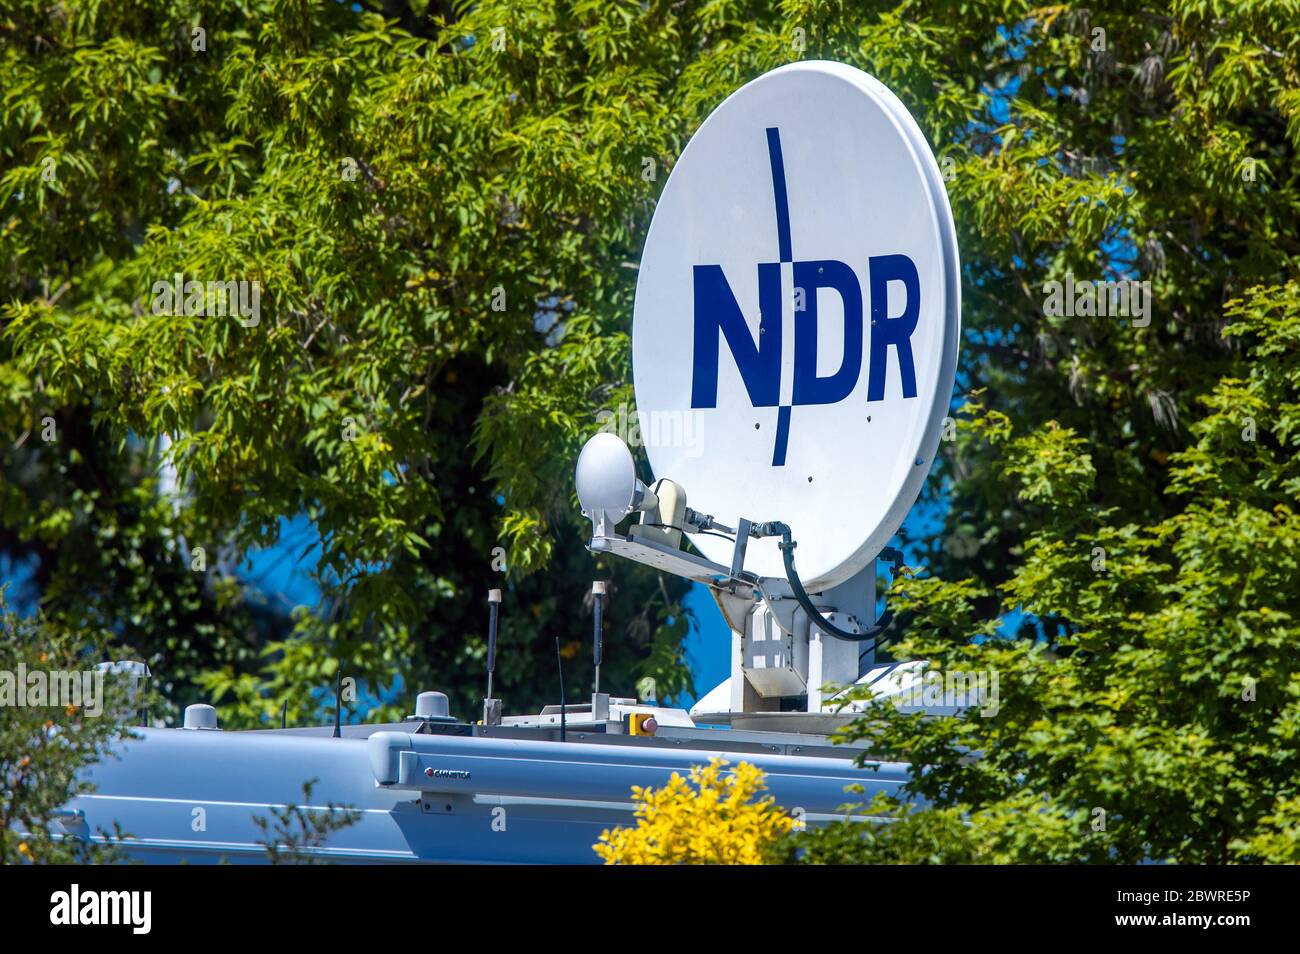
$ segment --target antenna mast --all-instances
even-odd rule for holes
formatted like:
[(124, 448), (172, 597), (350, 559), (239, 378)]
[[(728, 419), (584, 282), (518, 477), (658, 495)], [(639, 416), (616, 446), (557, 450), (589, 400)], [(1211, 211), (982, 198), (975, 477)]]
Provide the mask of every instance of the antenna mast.
[(594, 693), (600, 694), (600, 680), (603, 655), (603, 604), (606, 588), (606, 584), (602, 581), (595, 581), (592, 588), (593, 596), (594, 654)]
[(499, 615), (502, 593), (501, 589), (490, 589), (488, 597), (489, 613), (487, 657), (487, 694), (483, 702), (483, 725), (497, 725), (501, 723), (502, 708), (501, 700), (493, 697)]

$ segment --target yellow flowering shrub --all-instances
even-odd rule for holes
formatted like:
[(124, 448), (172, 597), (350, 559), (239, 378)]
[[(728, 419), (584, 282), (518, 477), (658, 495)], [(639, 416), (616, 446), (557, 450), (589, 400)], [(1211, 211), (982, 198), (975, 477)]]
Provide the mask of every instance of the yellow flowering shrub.
[(733, 771), (723, 771), (728, 762), (716, 756), (708, 765), (692, 766), (689, 781), (674, 773), (666, 785), (658, 789), (636, 786), (632, 787), (637, 825), (603, 831), (593, 850), (608, 864), (761, 864), (770, 859), (772, 849), (793, 826), (793, 819), (778, 807), (771, 796), (755, 798), (764, 788), (764, 773), (752, 764), (740, 762)]

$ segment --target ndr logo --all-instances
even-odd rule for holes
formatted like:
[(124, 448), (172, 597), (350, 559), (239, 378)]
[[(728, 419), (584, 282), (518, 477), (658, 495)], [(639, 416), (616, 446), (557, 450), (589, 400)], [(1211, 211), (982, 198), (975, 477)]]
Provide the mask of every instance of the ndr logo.
[[(726, 341), (754, 407), (779, 407), (772, 466), (784, 466), (792, 406), (836, 404), (850, 396), (859, 381), (864, 349), (863, 297), (858, 277), (847, 263), (835, 260), (794, 261), (786, 185), (779, 129), (766, 129), (775, 204), (779, 261), (757, 263), (761, 331), (755, 341), (722, 267), (714, 263), (693, 266), (694, 352), (691, 404), (693, 408), (717, 407), (720, 338)], [(910, 341), (920, 315), (920, 281), (914, 261), (904, 254), (869, 257), (868, 274), (871, 326), (867, 400), (884, 401), (888, 348), (896, 348), (903, 398), (917, 397), (916, 376)], [(836, 372), (822, 377), (817, 372), (818, 334), (817, 291), (832, 288), (843, 301), (843, 359)], [(790, 405), (781, 403), (782, 316), (781, 265), (792, 265), (795, 309), (793, 386)], [(902, 283), (905, 294), (901, 315), (887, 315), (887, 290), (890, 282)]]

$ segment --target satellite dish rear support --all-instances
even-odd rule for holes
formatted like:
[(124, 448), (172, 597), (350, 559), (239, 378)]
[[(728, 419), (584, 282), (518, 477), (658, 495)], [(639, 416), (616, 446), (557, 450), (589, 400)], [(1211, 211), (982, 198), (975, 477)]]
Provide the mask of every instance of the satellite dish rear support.
[[(815, 618), (797, 600), (789, 580), (755, 574), (743, 568), (749, 539), (770, 534), (772, 525), (739, 519), (734, 530), (685, 506), (685, 492), (674, 484), (674, 493), (680, 495), (679, 522), (664, 525), (658, 503), (649, 497), (626, 534), (611, 528), (607, 513), (587, 511), (594, 528), (587, 547), (594, 553), (606, 553), (628, 559), (709, 587), (732, 633), (728, 709), (708, 714), (716, 721), (728, 721), (732, 713), (793, 711), (820, 713), (837, 690), (855, 683), (873, 665), (876, 642), (853, 643), (830, 633), (821, 621), (849, 633), (869, 634), (876, 622), (876, 559), (848, 581), (807, 596), (817, 611)], [(735, 534), (731, 564), (725, 566), (672, 544), (682, 534), (715, 528)]]

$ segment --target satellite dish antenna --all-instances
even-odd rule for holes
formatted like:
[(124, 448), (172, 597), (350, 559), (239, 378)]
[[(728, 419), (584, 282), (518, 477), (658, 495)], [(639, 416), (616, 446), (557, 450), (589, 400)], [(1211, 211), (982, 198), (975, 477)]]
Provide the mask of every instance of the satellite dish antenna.
[[(915, 501), (932, 464), (951, 400), (960, 330), (960, 278), (954, 222), (939, 168), (919, 128), (897, 97), (871, 75), (842, 64), (812, 60), (775, 69), (734, 92), (702, 124), (676, 163), (656, 208), (642, 258), (634, 305), (633, 368), (641, 431), (653, 472), (684, 487), (692, 507), (734, 527), (743, 519), (784, 522), (798, 543), (798, 570), (808, 591), (820, 593), (863, 572), (893, 535)], [(750, 541), (744, 567), (762, 577), (786, 577), (779, 541), (770, 537)], [(691, 541), (713, 563), (731, 563), (734, 545), (721, 537), (698, 534)], [(625, 468), (617, 479), (618, 503), (632, 506)]]
[[(766, 73), (728, 97), (702, 124), (676, 163), (656, 208), (641, 261), (634, 308), (633, 369), (640, 432), (656, 479), (648, 489), (637, 480), (631, 453), (612, 433), (591, 438), (578, 461), (578, 496), (594, 527), (589, 549), (629, 558), (710, 586), (734, 635), (731, 676), (691, 710), (718, 716), (797, 713), (816, 719), (837, 703), (822, 687), (859, 681), (879, 645), (896, 634), (875, 613), (875, 559), (901, 560), (885, 546), (913, 505), (933, 462), (952, 395), (960, 333), (960, 276), (954, 222), (938, 165), (915, 121), (888, 88), (856, 68), (829, 62), (801, 62)], [(641, 518), (624, 533), (616, 525), (635, 510)], [(701, 553), (679, 548), (684, 531)]]

